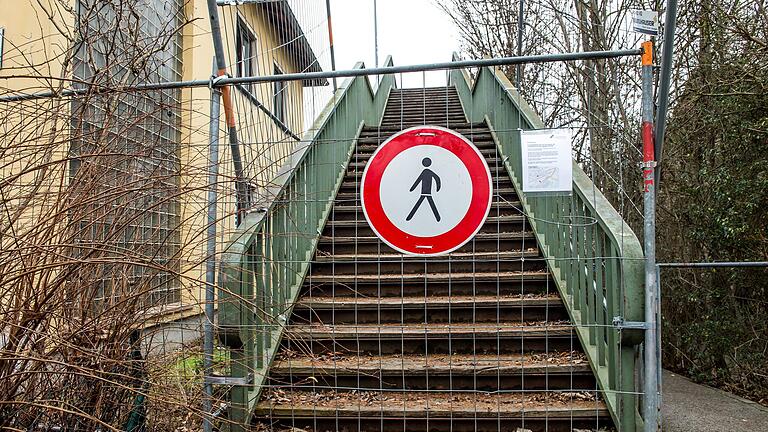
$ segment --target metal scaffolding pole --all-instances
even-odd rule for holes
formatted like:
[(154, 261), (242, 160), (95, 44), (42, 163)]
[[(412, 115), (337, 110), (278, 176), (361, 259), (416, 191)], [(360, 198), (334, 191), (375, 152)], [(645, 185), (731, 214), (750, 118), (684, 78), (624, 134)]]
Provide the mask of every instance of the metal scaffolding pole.
[(660, 390), (659, 385), (660, 359), (658, 345), (658, 318), (659, 302), (655, 248), (655, 179), (654, 174), (655, 160), (653, 120), (653, 43), (649, 41), (643, 43), (642, 68), (642, 128), (641, 133), (643, 144), (644, 217), (645, 275), (645, 305), (644, 370), (643, 407), (644, 431), (649, 432), (656, 432), (660, 424)]
[(377, 6), (377, 0), (373, 0), (374, 26), (374, 45), (375, 67), (377, 68), (379, 67), (378, 44), (378, 29)]
[[(668, 0), (665, 18), (661, 66), (659, 86), (658, 103), (658, 107), (656, 117), (656, 129), (655, 133), (656, 153), (656, 161), (660, 164), (662, 157), (668, 105), (673, 57), (674, 41), (676, 25), (677, 0)], [(661, 168), (660, 166), (656, 169), (655, 178), (657, 184), (659, 184)]]
[(203, 409), (205, 414), (203, 418), (203, 432), (212, 432), (212, 425), (210, 415), (212, 411), (212, 384), (208, 378), (212, 376), (214, 341), (214, 307), (215, 295), (214, 291), (215, 283), (216, 227), (217, 219), (217, 191), (218, 173), (220, 98), (221, 93), (217, 88), (212, 88), (210, 99), (209, 150), (209, 159), (207, 217), (207, 229), (206, 240), (207, 244), (206, 265), (205, 295), (204, 346), (203, 368), (204, 382), (204, 390)]
[[(329, 40), (329, 45), (331, 64), (331, 70), (336, 71), (335, 55), (335, 51), (334, 47), (332, 25), (331, 13), (330, 0), (326, 0), (327, 21)], [(334, 91), (335, 93), (338, 88), (337, 83), (337, 79), (335, 77), (332, 79)]]
[[(250, 207), (250, 192), (244, 177), (243, 164), (238, 140), (236, 120), (235, 119), (229, 85), (225, 83), (221, 89), (222, 96), (229, 138), (229, 142), (231, 151), (235, 174), (236, 198), (236, 224), (239, 224), (246, 209)], [(208, 11), (210, 16), (211, 32), (213, 41), (217, 70), (217, 76), (221, 78), (227, 76), (227, 68), (222, 39), (217, 4), (217, 0), (207, 0)]]
[[(223, 102), (235, 175), (236, 201), (236, 225), (240, 223), (245, 210), (250, 207), (248, 187), (243, 176), (243, 165), (237, 135), (237, 129), (229, 86), (223, 85), (219, 91), (213, 84), (217, 80), (211, 77), (210, 154), (211, 172), (209, 173), (208, 232), (207, 244), (208, 254), (206, 265), (206, 278), (204, 338), (204, 396), (203, 405), (204, 413), (203, 426), (204, 432), (209, 432), (213, 430), (210, 416), (212, 408), (211, 404), (212, 394), (211, 383), (205, 379), (211, 377), (213, 354), (213, 327), (215, 292), (214, 294), (215, 269), (216, 191), (218, 163), (218, 143), (220, 108), (219, 92)], [(206, 0), (210, 19), (212, 40), (214, 48), (215, 74), (218, 79), (227, 76), (227, 69), (216, 0)]]
[[(517, 40), (517, 56), (522, 57), (523, 34), (524, 28), (524, 0), (520, 0), (519, 3), (518, 19)], [(516, 67), (515, 82), (515, 86), (519, 92), (520, 90), (520, 85), (522, 69), (522, 65), (518, 64)]]
[[(382, 75), (440, 70), (454, 70), (475, 67), (498, 66), (585, 60), (590, 60), (638, 56), (642, 54), (642, 50), (638, 49), (623, 50), (592, 51), (508, 57), (468, 60), (399, 66), (319, 72), (288, 73), (284, 74), (243, 77), (220, 77), (212, 83), (210, 79), (157, 83), (111, 88), (103, 88), (96, 84), (92, 84), (83, 89), (78, 89), (59, 91), (49, 91), (37, 93), (20, 93), (0, 97), (0, 102), (17, 102), (37, 99), (67, 97), (115, 92), (144, 91), (183, 88), (208, 87), (226, 87), (233, 84), (262, 83), (281, 81), (299, 81), (329, 78), (341, 78), (361, 76)], [(222, 90), (222, 98), (229, 93)]]

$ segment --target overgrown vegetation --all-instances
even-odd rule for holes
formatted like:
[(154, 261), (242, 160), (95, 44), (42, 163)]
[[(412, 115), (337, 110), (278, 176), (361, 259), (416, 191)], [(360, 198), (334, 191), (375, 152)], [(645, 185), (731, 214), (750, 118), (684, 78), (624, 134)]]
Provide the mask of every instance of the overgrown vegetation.
[(118, 92), (99, 94), (96, 90), (163, 80), (179, 54), (178, 39), (188, 20), (170, 7), (182, 1), (78, 0), (53, 0), (45, 2), (18, 2), (24, 13), (38, 12), (40, 33), (6, 39), (0, 95), (47, 90), (60, 91), (71, 86), (89, 90), (79, 97), (0, 104), (0, 210), (0, 430), (133, 430), (150, 405), (155, 417), (169, 419), (181, 412), (190, 424), (201, 422), (200, 404), (189, 401), (200, 397), (201, 375), (181, 377), (168, 363), (174, 349), (151, 349), (154, 335), (149, 323), (166, 306), (178, 302), (185, 282), (181, 268), (198, 265), (190, 252), (200, 240), (180, 238), (175, 228), (180, 198), (194, 191), (178, 181), (182, 170), (177, 149), (181, 109), (176, 91), (130, 94)]
[[(680, 85), (669, 125), (660, 198), (659, 221), (660, 258), (664, 261), (768, 261), (768, 148), (768, 36), (768, 16), (762, 1), (748, 5), (741, 2), (703, 2), (683, 9), (681, 42), (697, 49), (684, 82)], [(669, 270), (663, 276), (665, 365), (707, 383), (720, 386), (768, 405), (768, 272), (764, 269), (722, 269), (717, 271)]]

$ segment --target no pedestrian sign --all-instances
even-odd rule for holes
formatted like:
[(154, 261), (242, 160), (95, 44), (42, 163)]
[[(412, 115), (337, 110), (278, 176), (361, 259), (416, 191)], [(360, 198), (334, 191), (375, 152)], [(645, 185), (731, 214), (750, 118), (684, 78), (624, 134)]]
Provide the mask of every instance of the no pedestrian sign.
[(473, 238), (485, 221), (490, 209), (492, 194), (492, 184), (490, 171), (484, 158), (474, 145), (461, 135), (448, 129), (434, 126), (420, 126), (402, 131), (392, 136), (375, 151), (365, 168), (361, 184), (361, 196), (363, 212), (370, 226), (379, 238), (393, 248), (405, 254), (427, 256), (446, 254), (459, 248)]

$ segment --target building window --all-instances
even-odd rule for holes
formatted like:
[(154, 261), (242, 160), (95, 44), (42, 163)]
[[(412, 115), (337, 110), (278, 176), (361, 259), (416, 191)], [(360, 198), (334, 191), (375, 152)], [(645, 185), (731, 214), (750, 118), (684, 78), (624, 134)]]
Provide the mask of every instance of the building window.
[[(273, 89), (274, 90), (273, 105), (273, 113), (277, 120), (285, 124), (285, 116), (286, 106), (288, 87), (288, 83), (285, 81), (275, 81)], [(276, 63), (274, 66), (274, 75), (281, 75), (284, 73)]]
[[(242, 18), (238, 18), (237, 22), (236, 37), (236, 68), (238, 77), (257, 76), (256, 63), (256, 36), (249, 28)], [(242, 86), (250, 91), (252, 87), (249, 83)]]
[[(71, 107), (72, 127), (75, 131), (71, 144), (71, 185), (75, 198), (70, 213), (78, 228), (74, 235), (78, 247), (73, 253), (87, 257), (89, 265), (83, 265), (72, 278), (84, 287), (94, 287), (96, 303), (119, 302), (138, 294), (143, 306), (160, 306), (181, 301), (180, 265), (181, 239), (179, 227), (181, 220), (180, 181), (181, 91), (176, 88), (156, 91), (95, 95), (84, 98), (73, 98)], [(169, 29), (179, 28), (184, 21), (184, 0), (145, 0), (134, 5), (139, 25), (134, 39), (115, 38), (124, 21), (115, 24), (116, 16), (120, 16), (118, 6), (99, 0), (78, 0), (78, 34), (82, 35), (83, 43), (78, 46), (73, 63), (74, 88), (83, 89), (83, 82), (95, 81), (104, 86), (180, 81), (182, 77), (182, 35)], [(130, 55), (144, 58), (146, 66), (138, 70), (127, 69), (124, 65), (134, 59)], [(145, 59), (141, 52), (153, 53)]]

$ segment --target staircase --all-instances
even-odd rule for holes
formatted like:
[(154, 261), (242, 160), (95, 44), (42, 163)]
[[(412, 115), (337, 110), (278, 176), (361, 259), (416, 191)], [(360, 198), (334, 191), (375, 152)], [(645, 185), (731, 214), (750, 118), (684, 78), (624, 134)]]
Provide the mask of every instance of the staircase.
[[(437, 88), (392, 90), (380, 126), (364, 126), (308, 273), (255, 410), (253, 430), (371, 431), (376, 430), (421, 431), (442, 430), (535, 431), (612, 430), (610, 412), (599, 396), (596, 381), (527, 220), (486, 123), (468, 123), (454, 87)], [(377, 239), (364, 218), (359, 197), (359, 181), (366, 163), (376, 147), (398, 130), (422, 124), (440, 125), (457, 131), (474, 143), (485, 157), (494, 179), (494, 201), (488, 219), (473, 241), (444, 257), (404, 257)]]

